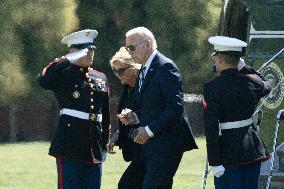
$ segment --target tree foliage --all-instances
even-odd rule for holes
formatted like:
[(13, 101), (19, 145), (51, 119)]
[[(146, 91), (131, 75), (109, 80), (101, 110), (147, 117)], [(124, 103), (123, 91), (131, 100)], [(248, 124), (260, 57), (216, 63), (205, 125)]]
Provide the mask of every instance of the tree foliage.
[(174, 0), (170, 1), (160, 0), (151, 1), (147, 0), (62, 0), (2, 0), (0, 4), (0, 38), (2, 46), (0, 50), (0, 101), (6, 103), (28, 99), (49, 99), (53, 97), (44, 90), (40, 90), (36, 80), (36, 74), (53, 59), (66, 53), (66, 47), (59, 43), (63, 36), (77, 30), (89, 28), (95, 29), (100, 33), (95, 41), (97, 48), (95, 55), (94, 67), (107, 73), (113, 90), (119, 89), (120, 83), (111, 72), (109, 65), (109, 61), (114, 54), (125, 42), (125, 33), (130, 29), (139, 26), (148, 27), (156, 36), (159, 50), (174, 60), (178, 65), (183, 75), (185, 92), (200, 92), (202, 85), (211, 75), (211, 65), (208, 60), (210, 52), (207, 38), (215, 32), (220, 10), (221, 0), (210, 1), (206, 0)]
[(2, 0), (0, 7), (0, 25), (0, 38), (2, 46), (0, 49), (0, 101), (8, 103), (27, 99), (42, 98), (46, 97), (46, 92), (39, 90), (36, 81), (35, 83), (36, 75), (40, 69), (54, 58), (58, 52), (63, 50), (58, 41), (58, 39), (75, 28), (78, 24), (78, 20), (75, 14), (76, 4), (75, 0), (63, 0), (59, 1), (55, 0), (51, 0), (47, 1), (43, 0)]
[[(158, 50), (164, 53), (176, 62), (183, 74), (184, 86), (186, 92), (200, 92), (202, 85), (211, 76), (211, 64), (209, 63), (209, 46), (207, 40), (210, 35), (215, 32), (218, 20), (221, 1), (208, 1), (171, 0), (173, 1), (157, 0), (153, 1), (145, 0), (136, 1), (128, 0), (85, 1), (80, 2), (78, 10), (78, 15), (80, 19), (80, 25), (81, 29), (88, 27), (97, 29), (99, 33), (96, 43), (98, 48), (96, 54), (95, 67), (103, 70), (107, 72), (109, 76), (113, 75), (107, 66), (110, 58), (125, 42), (125, 34), (128, 30), (138, 26), (144, 26), (150, 29), (154, 34), (157, 40), (158, 46)], [(114, 89), (117, 81), (111, 78)]]

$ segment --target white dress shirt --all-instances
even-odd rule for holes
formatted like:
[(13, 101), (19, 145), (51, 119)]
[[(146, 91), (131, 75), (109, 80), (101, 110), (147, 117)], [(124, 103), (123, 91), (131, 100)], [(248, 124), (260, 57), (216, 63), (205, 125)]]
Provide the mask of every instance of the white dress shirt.
[(147, 61), (147, 62), (142, 66), (146, 68), (144, 72), (145, 74), (144, 75), (146, 76), (148, 70), (154, 58), (157, 53), (157, 50), (154, 50), (152, 54), (150, 56)]

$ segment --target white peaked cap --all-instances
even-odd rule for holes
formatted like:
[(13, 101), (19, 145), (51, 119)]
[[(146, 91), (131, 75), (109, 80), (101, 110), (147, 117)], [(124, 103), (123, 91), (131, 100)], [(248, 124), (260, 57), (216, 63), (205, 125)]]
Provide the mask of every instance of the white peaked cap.
[(242, 49), (243, 47), (247, 47), (247, 43), (241, 40), (234, 38), (232, 38), (224, 36), (213, 36), (215, 37), (211, 37), (208, 39), (209, 43), (214, 45), (214, 51), (217, 52), (222, 52), (231, 51), (242, 52)]
[[(70, 34), (62, 38), (61, 43), (66, 44), (67, 44), (68, 47), (75, 46), (86, 45), (90, 45), (95, 48), (93, 41), (95, 37), (96, 38), (98, 34), (99, 33), (95, 30), (87, 29), (79, 31)], [(85, 46), (81, 48), (86, 48), (86, 46)]]

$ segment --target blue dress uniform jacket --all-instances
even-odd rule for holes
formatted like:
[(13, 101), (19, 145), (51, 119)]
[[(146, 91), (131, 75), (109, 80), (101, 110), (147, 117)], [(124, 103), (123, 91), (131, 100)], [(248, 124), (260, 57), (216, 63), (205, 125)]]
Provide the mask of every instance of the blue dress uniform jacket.
[[(108, 89), (105, 83), (98, 83), (92, 79), (86, 77), (86, 73), (88, 72), (88, 68), (86, 69), (81, 68), (72, 64), (64, 57), (49, 64), (38, 76), (38, 82), (42, 88), (53, 91), (58, 102), (60, 109), (65, 108), (88, 113), (93, 117), (89, 119), (83, 119), (64, 114), (60, 115), (57, 127), (54, 134), (49, 151), (49, 154), (56, 157), (61, 157), (83, 162), (96, 163), (102, 161), (102, 151), (105, 150), (109, 135), (109, 125), (110, 121), (109, 116), (109, 104)], [(102, 121), (98, 121), (96, 118), (96, 114), (102, 114)]]
[(239, 71), (243, 74), (247, 75), (251, 74), (255, 74), (259, 76), (259, 78), (260, 76), (262, 80), (266, 80), (262, 74), (254, 69), (253, 67), (246, 65), (240, 70)]
[[(226, 167), (235, 166), (243, 164), (247, 164), (265, 160), (269, 157), (269, 155), (255, 127), (251, 125), (239, 128), (220, 130), (219, 127), (219, 123), (231, 122), (245, 120), (252, 116), (260, 99), (269, 93), (271, 87), (267, 82), (262, 80), (257, 74), (250, 75), (246, 75), (240, 72), (236, 69), (226, 69), (218, 76), (204, 85), (204, 114), (205, 130), (207, 145), (207, 149), (209, 165), (214, 166), (222, 165)], [(249, 71), (248, 73), (253, 73)]]

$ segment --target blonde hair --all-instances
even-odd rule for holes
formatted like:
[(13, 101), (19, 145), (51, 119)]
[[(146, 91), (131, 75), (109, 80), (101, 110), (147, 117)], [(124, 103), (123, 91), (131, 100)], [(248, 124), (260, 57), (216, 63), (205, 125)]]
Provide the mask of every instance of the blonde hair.
[(141, 64), (135, 63), (128, 51), (124, 48), (126, 47), (121, 47), (111, 59), (110, 62), (111, 67), (113, 67), (113, 63), (116, 61), (120, 61), (124, 64), (130, 65), (132, 67), (139, 69), (141, 68)]

